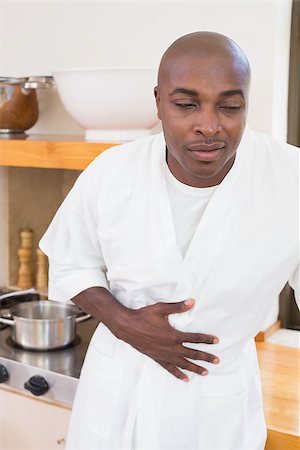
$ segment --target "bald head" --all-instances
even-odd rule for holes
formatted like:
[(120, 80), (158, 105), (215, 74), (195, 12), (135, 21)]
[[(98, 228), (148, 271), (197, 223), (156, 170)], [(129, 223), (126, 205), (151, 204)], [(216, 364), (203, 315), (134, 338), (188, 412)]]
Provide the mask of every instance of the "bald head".
[(221, 34), (212, 32), (195, 32), (179, 38), (166, 50), (161, 60), (158, 73), (158, 86), (162, 78), (174, 65), (184, 65), (188, 63), (188, 59), (192, 58), (196, 58), (215, 61), (216, 65), (221, 65), (224, 60), (228, 61), (244, 80), (249, 87), (251, 72), (249, 62), (246, 56), (239, 46), (231, 39)]
[(206, 32), (197, 32), (182, 37), (174, 42), (163, 55), (159, 69), (158, 84), (154, 90), (156, 100), (158, 117), (161, 121), (167, 149), (167, 163), (174, 176), (183, 183), (196, 187), (207, 187), (219, 184), (231, 168), (234, 162), (236, 150), (242, 137), (246, 122), (250, 73), (250, 68), (247, 58), (235, 42), (221, 34)]

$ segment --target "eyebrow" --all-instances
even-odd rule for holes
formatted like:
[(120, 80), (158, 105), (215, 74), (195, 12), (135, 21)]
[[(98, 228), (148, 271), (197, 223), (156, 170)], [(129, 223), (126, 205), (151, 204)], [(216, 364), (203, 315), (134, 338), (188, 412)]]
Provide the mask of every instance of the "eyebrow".
[[(172, 96), (176, 94), (183, 94), (195, 97), (196, 96), (198, 96), (198, 92), (196, 90), (179, 87), (176, 87), (170, 94), (170, 96)], [(240, 89), (235, 89), (233, 90), (228, 90), (224, 91), (219, 94), (222, 97), (228, 97), (232, 96), (239, 95), (243, 98), (244, 98), (244, 94), (242, 90)]]
[(241, 89), (238, 89), (234, 90), (229, 90), (221, 92), (220, 95), (222, 97), (227, 97), (237, 95), (239, 95), (244, 98), (244, 94), (242, 90)]
[(170, 96), (181, 93), (182, 94), (184, 94), (192, 96), (197, 96), (198, 94), (198, 92), (196, 90), (183, 88), (179, 87), (176, 87), (170, 94)]

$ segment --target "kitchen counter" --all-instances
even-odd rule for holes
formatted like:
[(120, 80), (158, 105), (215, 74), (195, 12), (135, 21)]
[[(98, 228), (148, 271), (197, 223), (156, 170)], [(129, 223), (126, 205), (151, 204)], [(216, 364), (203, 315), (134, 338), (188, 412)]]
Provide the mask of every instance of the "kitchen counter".
[(256, 345), (258, 353), (259, 364), (261, 373), (264, 407), (268, 431), (268, 438), (266, 450), (299, 450), (300, 446), (300, 426), (299, 417), (300, 395), (299, 383), (300, 367), (300, 349), (263, 342), (257, 342)]

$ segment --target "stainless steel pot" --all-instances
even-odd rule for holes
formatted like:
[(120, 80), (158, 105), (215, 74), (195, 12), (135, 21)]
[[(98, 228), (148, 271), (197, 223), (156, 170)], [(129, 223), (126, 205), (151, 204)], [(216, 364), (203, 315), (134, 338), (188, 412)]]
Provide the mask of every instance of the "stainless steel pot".
[(37, 77), (26, 77), (22, 78), (4, 77), (0, 77), (0, 133), (22, 133), (32, 127), (36, 122), (38, 118), (39, 112), (36, 90), (40, 88), (46, 88), (53, 85), (53, 77), (47, 76), (39, 76)]
[(75, 340), (76, 334), (76, 324), (92, 316), (88, 315), (77, 317), (79, 310), (76, 306), (68, 305), (48, 300), (41, 300), (16, 305), (10, 308), (10, 313), (13, 319), (0, 318), (0, 322), (7, 324), (12, 326), (12, 338), (15, 343), (25, 349), (34, 350), (51, 350), (61, 348), (71, 344)]

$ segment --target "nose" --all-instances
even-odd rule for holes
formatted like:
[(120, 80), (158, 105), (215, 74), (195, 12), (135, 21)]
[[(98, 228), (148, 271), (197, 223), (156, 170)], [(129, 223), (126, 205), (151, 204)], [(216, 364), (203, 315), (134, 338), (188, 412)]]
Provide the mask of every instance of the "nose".
[(207, 106), (208, 107), (203, 107), (198, 110), (195, 114), (194, 119), (193, 129), (196, 134), (200, 134), (206, 137), (211, 137), (216, 135), (222, 129), (217, 112), (211, 107)]

